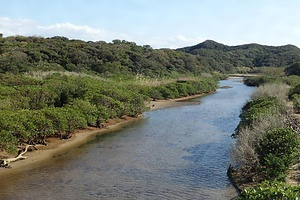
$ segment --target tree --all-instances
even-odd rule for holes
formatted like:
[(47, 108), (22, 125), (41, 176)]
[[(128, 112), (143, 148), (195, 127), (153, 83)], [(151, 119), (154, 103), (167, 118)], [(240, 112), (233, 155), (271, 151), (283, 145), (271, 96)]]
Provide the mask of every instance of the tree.
[(296, 62), (298, 63), (295, 63), (286, 68), (284, 71), (287, 76), (293, 75), (297, 75), (300, 76), (300, 62)]

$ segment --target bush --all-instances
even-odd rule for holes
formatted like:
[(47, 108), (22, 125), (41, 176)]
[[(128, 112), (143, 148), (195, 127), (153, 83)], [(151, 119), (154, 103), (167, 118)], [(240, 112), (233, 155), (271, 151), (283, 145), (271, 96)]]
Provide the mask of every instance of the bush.
[(125, 82), (110, 80), (105, 80), (100, 77), (81, 74), (73, 74), (49, 72), (45, 72), (44, 75), (35, 78), (24, 75), (0, 74), (0, 148), (4, 148), (10, 151), (14, 151), (15, 147), (23, 143), (43, 143), (48, 136), (54, 135), (59, 135), (64, 138), (69, 137), (74, 130), (84, 128), (88, 126), (100, 126), (110, 118), (120, 118), (125, 115), (132, 116), (136, 116), (145, 110), (145, 105), (144, 101), (150, 97), (157, 99), (175, 98), (181, 96), (213, 90), (217, 86), (217, 81), (213, 79), (201, 78), (196, 81), (189, 81), (177, 82), (165, 80), (164, 84), (148, 86), (134, 84), (129, 80)]
[(238, 199), (241, 200), (290, 200), (294, 200), (299, 199), (300, 193), (300, 186), (293, 186), (280, 182), (276, 181), (270, 182), (272, 181), (263, 181), (258, 187), (249, 189), (246, 189), (243, 191)]
[(290, 89), (288, 96), (291, 100), (292, 98), (292, 96), (296, 94), (299, 94), (300, 96), (300, 84), (299, 84), (294, 87)]
[(261, 97), (276, 97), (279, 102), (283, 104), (285, 104), (287, 101), (287, 97), (289, 90), (290, 87), (286, 84), (282, 83), (267, 83), (257, 88), (253, 94), (251, 95), (251, 99), (254, 100), (256, 100), (260, 98)]
[(284, 128), (277, 128), (271, 130), (264, 134), (258, 145), (256, 149), (262, 168), (266, 176), (266, 178), (271, 179), (282, 177), (288, 169), (290, 165), (294, 163), (295, 159), (298, 154), (298, 149), (299, 143), (297, 138), (297, 134), (292, 129)]
[(239, 130), (243, 127), (249, 126), (251, 127), (255, 121), (259, 120), (263, 118), (270, 113), (279, 113), (279, 112), (281, 108), (279, 103), (276, 97), (259, 97), (258, 99), (249, 101), (249, 102), (245, 104), (242, 110), (244, 110), (243, 111), (240, 116), (241, 120), (237, 128), (237, 132)]
[(293, 104), (295, 112), (300, 113), (300, 94), (295, 94), (292, 96)]
[(275, 114), (269, 113), (263, 118), (259, 120), (254, 122), (255, 126), (249, 127), (247, 126), (240, 129), (236, 138), (236, 143), (231, 151), (231, 155), (236, 164), (237, 164), (241, 167), (246, 167), (244, 168), (250, 169), (259, 167), (259, 162), (258, 155), (256, 151), (256, 147), (257, 147), (259, 142), (267, 131), (275, 128), (279, 128), (284, 127), (284, 116), (279, 114)]
[(286, 68), (285, 69), (284, 71), (287, 76), (293, 75), (297, 75), (300, 76), (300, 63), (298, 62), (299, 63), (295, 63)]
[(71, 102), (65, 107), (68, 107), (72, 109), (74, 109), (78, 111), (84, 116), (86, 121), (89, 126), (96, 126), (97, 121), (99, 117), (99, 114), (96, 106), (87, 101), (81, 100), (75, 100)]
[(255, 77), (249, 77), (244, 80), (244, 83), (248, 86), (260, 86), (266, 83), (274, 82), (275, 79), (276, 81), (276, 77), (268, 76), (259, 76)]
[(17, 149), (16, 146), (17, 146), (19, 141), (17, 137), (13, 134), (13, 131), (9, 131), (5, 130), (1, 129), (3, 130), (0, 130), (0, 148), (6, 149), (5, 150), (9, 153), (16, 153)]

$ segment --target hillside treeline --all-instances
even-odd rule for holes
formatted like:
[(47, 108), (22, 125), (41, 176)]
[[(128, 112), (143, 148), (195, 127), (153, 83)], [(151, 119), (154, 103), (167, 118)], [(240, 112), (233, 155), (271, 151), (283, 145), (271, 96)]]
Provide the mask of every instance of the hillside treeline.
[(153, 77), (177, 76), (179, 74), (194, 74), (198, 75), (204, 72), (209, 72), (216, 71), (224, 73), (246, 72), (251, 71), (255, 72), (262, 67), (272, 68), (287, 67), (295, 63), (300, 61), (300, 49), (293, 45), (277, 46), (268, 46), (256, 44), (249, 44), (234, 46), (228, 46), (209, 40), (194, 46), (181, 48), (176, 50), (168, 49), (153, 49), (148, 45), (140, 46), (133, 42), (129, 42), (124, 40), (114, 40), (110, 43), (102, 41), (92, 42), (87, 42), (79, 40), (71, 40), (65, 37), (57, 37), (47, 38), (37, 37), (11, 36), (9, 37), (0, 37), (0, 73), (7, 72), (17, 73), (35, 70), (41, 70), (45, 71), (54, 70), (64, 70), (78, 72), (92, 72), (108, 77), (115, 75), (136, 75), (136, 74)]
[(40, 70), (46, 71), (53, 70), (55, 71), (64, 70), (75, 72), (95, 73), (100, 74), (105, 77), (110, 77), (114, 75), (120, 75), (125, 76), (137, 74), (152, 77), (156, 77), (175, 76), (179, 74), (191, 74), (198, 75), (204, 72), (210, 71), (209, 67), (203, 68), (200, 61), (194, 55), (169, 49), (152, 49), (149, 45), (140, 46), (132, 42), (118, 40), (114, 40), (111, 44), (103, 41), (93, 42), (87, 42), (79, 40), (70, 40), (65, 37), (54, 37), (50, 38), (15, 36), (9, 37), (0, 37), (0, 73), (9, 72), (16, 73)]
[(238, 71), (243, 72), (250, 70), (254, 71), (262, 67), (272, 67), (276, 68), (281, 67), (285, 68), (292, 64), (300, 61), (300, 49), (295, 46), (291, 45), (279, 46), (270, 46), (255, 44), (249, 44), (234, 46), (229, 46), (221, 44), (211, 40), (208, 40), (204, 42), (194, 46), (181, 48), (177, 50), (195, 55), (200, 62), (202, 67), (209, 67), (216, 71), (227, 72), (234, 72)]

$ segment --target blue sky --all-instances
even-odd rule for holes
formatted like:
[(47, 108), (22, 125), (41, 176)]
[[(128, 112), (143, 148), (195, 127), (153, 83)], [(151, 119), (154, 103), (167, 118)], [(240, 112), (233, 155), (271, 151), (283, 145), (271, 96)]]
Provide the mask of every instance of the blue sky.
[(131, 41), (141, 45), (148, 44), (155, 48), (175, 48), (194, 45), (209, 39), (228, 45), (236, 45), (248, 43), (256, 43), (268, 45), (279, 45), (292, 44), (300, 47), (300, 0), (295, 0), (0, 0), (0, 32), (5, 36), (17, 35), (51, 37), (56, 36), (64, 36), (69, 38), (96, 41), (104, 41), (109, 42), (115, 39)]

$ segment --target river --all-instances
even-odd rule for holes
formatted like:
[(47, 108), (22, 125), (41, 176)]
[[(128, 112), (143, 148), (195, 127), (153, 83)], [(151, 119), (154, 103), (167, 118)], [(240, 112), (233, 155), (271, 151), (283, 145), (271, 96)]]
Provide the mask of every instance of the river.
[(241, 83), (241, 79), (230, 79), (222, 81), (218, 85), (230, 87), (218, 89), (216, 93), (192, 100), (194, 102), (199, 102), (191, 105), (150, 111), (145, 113), (143, 119), (137, 121), (121, 130), (99, 137), (88, 143), (55, 156), (46, 163), (32, 169), (24, 171), (16, 176), (5, 181), (1, 180), (0, 189), (0, 199), (92, 199), (231, 199), (237, 195), (226, 174), (227, 168), (230, 163), (230, 147), (234, 141), (230, 136), (239, 122), (239, 115), (242, 107), (255, 88), (248, 87)]

